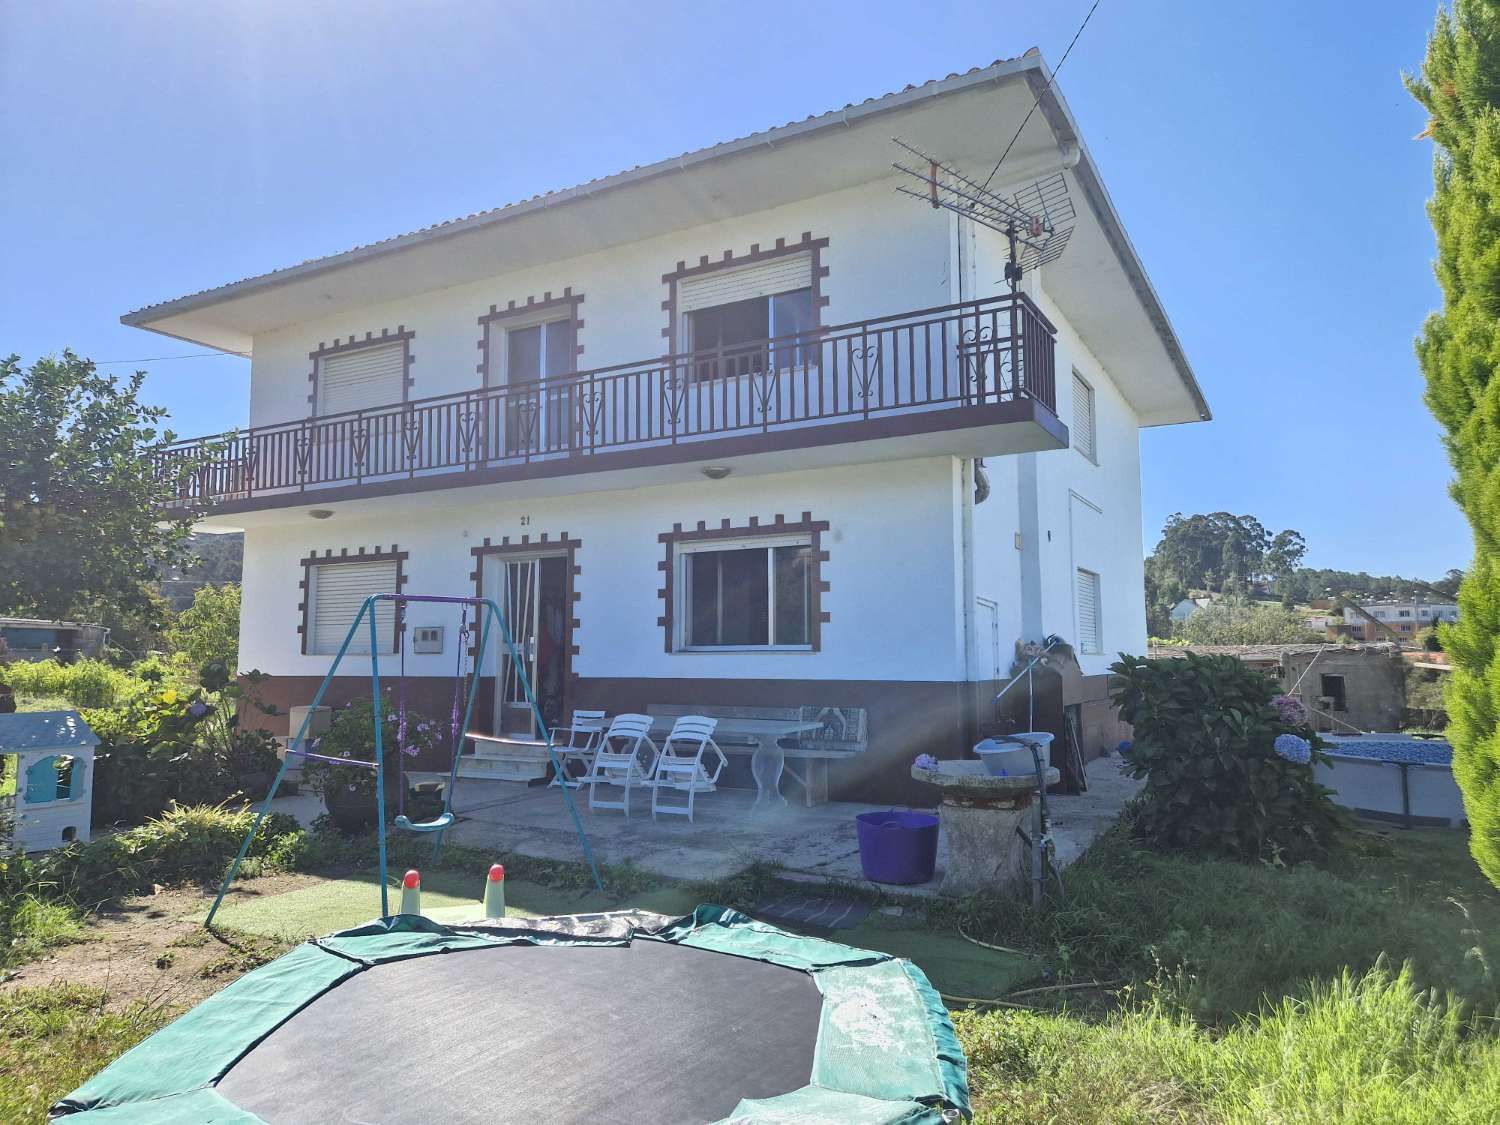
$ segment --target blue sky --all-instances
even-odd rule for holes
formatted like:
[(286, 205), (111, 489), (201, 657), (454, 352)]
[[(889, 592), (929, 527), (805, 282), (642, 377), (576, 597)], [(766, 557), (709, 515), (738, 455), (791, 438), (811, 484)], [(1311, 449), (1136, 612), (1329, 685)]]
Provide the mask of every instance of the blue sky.
[[(0, 5), (0, 148), (8, 168), (0, 183), (0, 350), (31, 358), (69, 346), (98, 360), (143, 359), (202, 350), (118, 324), (123, 311), (684, 151), (1038, 47), (1055, 66), (1089, 2), (1012, 3), (504, 4), (346, 0), (58, 3)], [(1412, 140), (1424, 121), (1399, 79), (1419, 63), (1435, 6), (1408, 1), (1346, 6), (1297, 3), (1203, 4), (1103, 0), (1058, 79), (1217, 415), (1213, 424), (1150, 430), (1143, 435), (1147, 548), (1168, 513), (1228, 509), (1306, 534), (1310, 564), (1434, 576), (1470, 558), (1468, 531), (1447, 496), (1448, 467), (1426, 408), (1410, 342), (1439, 296), (1430, 274), (1430, 146)], [(229, 429), (246, 421), (249, 364), (236, 358), (148, 362), (147, 397), (170, 408), (182, 436)]]

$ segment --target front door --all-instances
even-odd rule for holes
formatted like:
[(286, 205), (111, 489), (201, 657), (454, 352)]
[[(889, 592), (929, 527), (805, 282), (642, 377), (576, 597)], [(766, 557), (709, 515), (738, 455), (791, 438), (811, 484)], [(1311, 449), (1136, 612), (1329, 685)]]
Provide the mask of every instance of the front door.
[(570, 639), (566, 556), (551, 555), (528, 557), (487, 557), (484, 589), (494, 590), (512, 637), (514, 657), (499, 636), (491, 637), (488, 648), (494, 653), (495, 697), (494, 729), (501, 735), (531, 740), (542, 737), (526, 694), (528, 684), (548, 727), (559, 725), (564, 711), (564, 695)]

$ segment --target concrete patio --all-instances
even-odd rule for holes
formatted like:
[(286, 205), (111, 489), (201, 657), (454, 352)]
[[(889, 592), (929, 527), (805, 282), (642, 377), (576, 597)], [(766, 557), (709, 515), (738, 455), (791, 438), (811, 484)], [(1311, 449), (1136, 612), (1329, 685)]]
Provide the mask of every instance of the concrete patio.
[[(588, 811), (586, 790), (574, 794), (582, 823), (598, 862), (614, 865), (630, 864), (662, 877), (693, 880), (727, 878), (759, 860), (779, 863), (789, 879), (810, 882), (838, 882), (919, 895), (936, 895), (944, 870), (946, 843), (940, 836), (936, 876), (927, 884), (897, 888), (869, 883), (862, 877), (854, 817), (861, 812), (882, 810), (890, 806), (840, 802), (757, 811), (750, 791), (724, 790), (699, 798), (694, 823), (681, 816), (650, 817), (650, 792), (636, 792), (630, 818), (615, 810)], [(583, 856), (559, 789), (500, 781), (462, 779), (456, 788), (454, 808), (459, 820), (448, 836), (453, 843), (501, 852), (575, 863)], [(1071, 864), (1113, 821), (1141, 784), (1122, 775), (1118, 756), (1088, 763), (1089, 792), (1077, 796), (1049, 796), (1055, 845), (1061, 865)], [(278, 799), (272, 806), (306, 824), (323, 811), (320, 799), (305, 793)]]

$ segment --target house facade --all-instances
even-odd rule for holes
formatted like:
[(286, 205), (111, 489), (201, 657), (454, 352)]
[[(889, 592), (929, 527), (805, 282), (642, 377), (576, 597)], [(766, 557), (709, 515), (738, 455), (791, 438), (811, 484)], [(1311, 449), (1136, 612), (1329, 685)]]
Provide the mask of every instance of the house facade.
[[(1056, 87), (1034, 53), (685, 156), (126, 315), (125, 322), (252, 357), (249, 429), (164, 450), (158, 462), (205, 525), (245, 530), (241, 664), (271, 674), (264, 694), (284, 708), (309, 702), (362, 599), (372, 592), (486, 595), (499, 601), (520, 641), (521, 668), (501, 654), (485, 660), (479, 725), (495, 734), (535, 737), (517, 673), (534, 683), (548, 723), (579, 707), (638, 712), (655, 705), (860, 707), (868, 714), (868, 751), (832, 771), (834, 796), (901, 796), (914, 754), (960, 755), (973, 739), (1020, 642), (1056, 633), (1072, 644), (1095, 709), (1113, 653), (1145, 649), (1138, 437), (1140, 427), (1205, 420), (1209, 410)], [(1039, 105), (995, 183), (1014, 193), (1042, 180), (1065, 186), (1078, 215), (1064, 254), (1007, 286), (1008, 239), (986, 227), (897, 192), (890, 138), (898, 134), (963, 167), (988, 166), (1035, 101)], [(380, 615), (376, 644), (394, 660), (403, 646), (406, 683), (421, 707), (443, 715), (462, 653), (455, 615), (414, 605)], [(368, 691), (368, 640), (357, 641), (332, 699)]]

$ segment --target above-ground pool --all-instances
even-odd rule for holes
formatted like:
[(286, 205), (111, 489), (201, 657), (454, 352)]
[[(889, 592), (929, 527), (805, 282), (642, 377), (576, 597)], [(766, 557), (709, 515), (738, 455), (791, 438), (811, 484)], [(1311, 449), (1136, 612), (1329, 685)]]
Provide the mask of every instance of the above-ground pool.
[(1408, 826), (1419, 824), (1458, 826), (1466, 819), (1460, 792), (1451, 772), (1452, 748), (1447, 741), (1418, 739), (1397, 734), (1372, 734), (1356, 736), (1324, 735), (1333, 766), (1315, 765), (1317, 781), (1333, 790), (1335, 802), (1372, 817), (1395, 820)]

